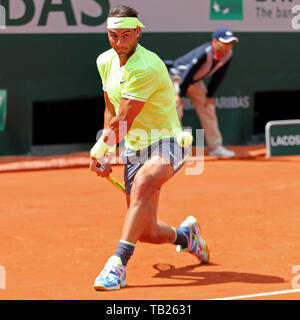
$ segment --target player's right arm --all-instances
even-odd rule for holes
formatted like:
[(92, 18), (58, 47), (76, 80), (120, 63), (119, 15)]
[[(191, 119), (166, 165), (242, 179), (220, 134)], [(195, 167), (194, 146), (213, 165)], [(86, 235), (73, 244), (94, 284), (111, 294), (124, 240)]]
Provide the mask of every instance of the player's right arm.
[[(145, 103), (157, 87), (160, 82), (159, 79), (159, 75), (157, 71), (150, 66), (146, 68), (135, 69), (128, 71), (125, 83), (122, 88), (118, 114), (105, 124), (107, 126), (102, 135), (91, 150), (90, 154), (92, 158), (98, 159), (104, 156), (108, 149), (115, 145), (122, 140), (130, 129), (134, 120), (141, 111)], [(105, 98), (109, 101), (108, 97)], [(107, 106), (110, 106), (109, 102)]]
[[(108, 96), (106, 92), (104, 94), (105, 101), (104, 124), (104, 131), (102, 137), (104, 142), (109, 146), (115, 145), (122, 140), (130, 129), (133, 122), (137, 115), (139, 114), (143, 107), (145, 102), (133, 100), (128, 99), (124, 98), (121, 99), (119, 111), (116, 116), (115, 110), (113, 105), (110, 101)], [(111, 171), (109, 164), (105, 165), (101, 165), (100, 173), (97, 167), (98, 161), (95, 157), (91, 157), (91, 161), (90, 166), (91, 170), (94, 171), (99, 175), (103, 177), (107, 177)], [(123, 127), (120, 123), (122, 122), (127, 125)]]
[[(123, 139), (129, 130), (133, 122), (136, 117), (140, 112), (144, 106), (144, 102), (122, 98), (120, 104), (118, 115), (113, 116), (113, 113), (109, 111), (111, 106), (108, 96), (106, 96), (107, 101), (106, 108), (105, 130), (103, 133), (102, 138), (105, 143), (108, 143), (114, 140), (116, 144)], [(98, 176), (104, 177), (108, 177), (111, 172), (111, 166), (107, 163), (101, 163), (101, 166), (97, 165), (99, 161), (95, 157), (91, 157), (90, 164), (90, 169), (95, 172), (96, 172)], [(120, 126), (120, 122), (126, 123), (125, 127)], [(121, 127), (124, 130), (120, 130)]]

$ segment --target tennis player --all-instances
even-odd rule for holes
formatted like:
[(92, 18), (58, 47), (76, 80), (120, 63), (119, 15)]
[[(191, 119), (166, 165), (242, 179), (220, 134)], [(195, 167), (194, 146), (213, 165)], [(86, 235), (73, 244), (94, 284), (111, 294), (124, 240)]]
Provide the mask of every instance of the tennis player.
[[(124, 223), (120, 241), (114, 254), (108, 260), (102, 271), (96, 279), (93, 286), (97, 290), (115, 290), (126, 286), (126, 267), (138, 241), (156, 244), (172, 243), (177, 245), (177, 251), (184, 251), (189, 252), (197, 257), (201, 263), (209, 263), (209, 254), (207, 246), (201, 235), (199, 225), (195, 217), (190, 216), (176, 229), (161, 221), (157, 221), (157, 210), (159, 201), (160, 189), (183, 165), (185, 161), (187, 150), (178, 144), (176, 138), (177, 134), (182, 131), (176, 109), (174, 89), (166, 67), (162, 60), (154, 53), (141, 46), (138, 42), (143, 24), (139, 21), (137, 10), (126, 6), (117, 6), (111, 9), (107, 21), (108, 38), (112, 48), (100, 55), (97, 59), (97, 66), (102, 80), (105, 100), (104, 125), (104, 132), (91, 151), (90, 169), (95, 172), (98, 176), (107, 177), (111, 171), (111, 167), (109, 163), (102, 161), (104, 156), (113, 150), (118, 142), (125, 138), (125, 147), (122, 153), (122, 158), (125, 164), (124, 176), (128, 208)], [(120, 130), (121, 125), (126, 122), (126, 130)], [(153, 135), (153, 130), (159, 131), (159, 135)]]

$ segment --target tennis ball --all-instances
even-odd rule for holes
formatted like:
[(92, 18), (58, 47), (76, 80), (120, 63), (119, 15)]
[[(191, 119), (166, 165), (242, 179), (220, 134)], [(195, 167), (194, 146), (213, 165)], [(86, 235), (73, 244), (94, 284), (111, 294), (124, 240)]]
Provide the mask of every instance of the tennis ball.
[(186, 131), (182, 131), (182, 132), (178, 134), (177, 139), (178, 144), (183, 147), (187, 147), (191, 145), (193, 141), (193, 137), (190, 132)]

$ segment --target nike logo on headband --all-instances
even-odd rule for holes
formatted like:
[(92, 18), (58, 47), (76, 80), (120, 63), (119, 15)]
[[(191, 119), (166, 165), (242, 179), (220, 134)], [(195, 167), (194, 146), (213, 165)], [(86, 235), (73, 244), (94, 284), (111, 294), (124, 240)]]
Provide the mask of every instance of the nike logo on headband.
[(114, 24), (118, 24), (124, 22), (122, 21), (115, 21)]

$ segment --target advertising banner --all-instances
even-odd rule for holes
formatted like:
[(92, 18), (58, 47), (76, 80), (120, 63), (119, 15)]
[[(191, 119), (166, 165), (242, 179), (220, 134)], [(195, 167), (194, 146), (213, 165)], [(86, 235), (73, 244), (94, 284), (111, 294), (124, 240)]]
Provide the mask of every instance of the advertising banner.
[(300, 155), (300, 119), (296, 119), (294, 120), (271, 121), (266, 124), (266, 135), (267, 157), (275, 156), (296, 155)]
[[(224, 25), (224, 23), (234, 31), (241, 32), (291, 32), (300, 30), (300, 5), (298, 0), (197, 0), (153, 0), (149, 1), (132, 0), (128, 1), (121, 1), (122, 4), (132, 6), (138, 10), (141, 21), (146, 25), (145, 32), (208, 32)], [(106, 32), (106, 21), (109, 10), (113, 6), (121, 2), (118, 0), (0, 0), (1, 8), (0, 12), (5, 11), (5, 20), (6, 28), (0, 28), (0, 33), (102, 33)]]

